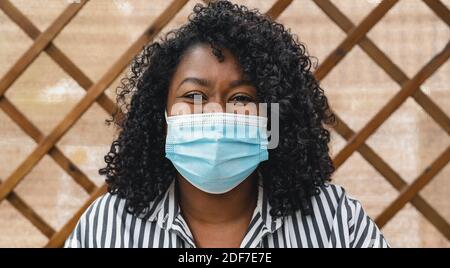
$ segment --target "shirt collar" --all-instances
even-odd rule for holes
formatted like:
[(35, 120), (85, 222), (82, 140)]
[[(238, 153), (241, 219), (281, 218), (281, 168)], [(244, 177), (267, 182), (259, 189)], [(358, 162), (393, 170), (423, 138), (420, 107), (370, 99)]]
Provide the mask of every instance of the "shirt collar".
[[(177, 188), (175, 184), (175, 180), (174, 179), (163, 196), (151, 203), (149, 207), (149, 212), (147, 215), (149, 221), (157, 223), (159, 227), (165, 230), (177, 232), (183, 239), (194, 247), (193, 237), (185, 221), (181, 215), (178, 200)], [(248, 229), (241, 246), (244, 247), (258, 246), (255, 241), (260, 241), (263, 236), (268, 233), (273, 233), (279, 229), (282, 225), (283, 221), (281, 217), (275, 218), (270, 215), (270, 205), (268, 201), (267, 194), (263, 186), (263, 179), (261, 174), (258, 170), (258, 190), (257, 205), (255, 209)], [(246, 245), (246, 241), (251, 244)]]

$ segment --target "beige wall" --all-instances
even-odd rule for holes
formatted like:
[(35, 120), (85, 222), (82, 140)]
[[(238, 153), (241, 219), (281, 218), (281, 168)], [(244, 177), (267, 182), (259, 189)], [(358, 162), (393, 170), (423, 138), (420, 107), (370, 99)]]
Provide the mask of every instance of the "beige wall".
[[(53, 42), (95, 82), (116, 60), (170, 2), (161, 0), (94, 0), (89, 2)], [(409, 99), (368, 139), (367, 144), (378, 154), (409, 184), (441, 153), (450, 145), (450, 138), (413, 99)], [(450, 37), (449, 27), (432, 12), (421, 0), (402, 0), (369, 32), (368, 37), (398, 65), (410, 78), (432, 57), (444, 48)], [(399, 86), (359, 48), (355, 47), (322, 82), (334, 111), (355, 131), (361, 129), (389, 99), (399, 90)], [(42, 53), (6, 93), (7, 98), (35, 124), (44, 134), (48, 134), (81, 99), (86, 92), (46, 54)], [(49, 157), (45, 156), (14, 190), (55, 229), (59, 229), (89, 196)], [(108, 114), (95, 103), (56, 145), (99, 186), (103, 180), (96, 172), (103, 164), (103, 156), (108, 151), (114, 132), (103, 123)], [(319, 65), (346, 35), (310, 0), (295, 0), (278, 20), (290, 28), (317, 58)], [(334, 182), (343, 185), (350, 195), (359, 199), (372, 217), (376, 218), (399, 193), (358, 153), (354, 153), (335, 173)], [(383, 228), (385, 236), (393, 247), (450, 247), (450, 242), (409, 203)], [(0, 109), (0, 179), (6, 179), (37, 145)], [(0, 247), (17, 247), (22, 246), (39, 247), (45, 245), (48, 239), (5, 200), (0, 205)], [(0, 10), (0, 76), (4, 75), (33, 41)], [(13, 4), (31, 20), (43, 32), (67, 5), (66, 0), (13, 0)], [(450, 223), (450, 165), (448, 165), (421, 192), (422, 197)], [(421, 88), (446, 114), (450, 116), (450, 62), (446, 62)], [(332, 0), (334, 4), (356, 24), (377, 5), (378, 0)], [(164, 32), (183, 23), (196, 1), (190, 1), (167, 27)], [(247, 0), (238, 2), (267, 11), (275, 1)], [(345, 144), (345, 140), (333, 131), (332, 151), (335, 156)], [(117, 81), (106, 92), (112, 97)], [(450, 0), (444, 0), (444, 4), (450, 8)]]

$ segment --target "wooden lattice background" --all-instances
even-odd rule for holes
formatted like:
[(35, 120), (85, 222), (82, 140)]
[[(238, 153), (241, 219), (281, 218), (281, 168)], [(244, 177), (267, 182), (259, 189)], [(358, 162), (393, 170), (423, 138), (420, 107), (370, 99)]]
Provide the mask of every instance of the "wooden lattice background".
[[(450, 1), (428, 0), (273, 0), (261, 1), (234, 1), (257, 8), (289, 27), (319, 60), (315, 75), (321, 82), (340, 121), (333, 131), (333, 158), (337, 169), (335, 181), (345, 186), (349, 193), (358, 198), (383, 231), (393, 246), (450, 246), (450, 171), (448, 163), (450, 159), (450, 68), (448, 61), (450, 54)], [(114, 91), (134, 55), (138, 54), (141, 48), (164, 32), (183, 23), (197, 1), (177, 0), (110, 0), (72, 1), (62, 0), (14, 1), (0, 0), (0, 136), (1, 141), (0, 170), (0, 246), (35, 246), (60, 247), (88, 205), (106, 189), (97, 172), (115, 134), (102, 123), (115, 108)], [(87, 146), (87, 150), (80, 149), (77, 142)]]

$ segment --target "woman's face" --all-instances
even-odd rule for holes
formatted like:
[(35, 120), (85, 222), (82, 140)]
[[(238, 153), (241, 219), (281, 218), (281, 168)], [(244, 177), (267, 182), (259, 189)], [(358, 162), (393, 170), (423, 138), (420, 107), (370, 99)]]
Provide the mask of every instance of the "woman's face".
[[(169, 88), (167, 104), (167, 112), (169, 116), (174, 115), (194, 113), (206, 113), (219, 112), (242, 113), (257, 115), (257, 101), (256, 90), (243, 75), (241, 69), (235, 56), (225, 49), (221, 50), (224, 56), (224, 61), (220, 62), (217, 57), (212, 54), (212, 50), (210, 46), (206, 44), (199, 44), (192, 47), (185, 52), (175, 72), (170, 84)], [(194, 100), (196, 100), (196, 106), (194, 109)]]

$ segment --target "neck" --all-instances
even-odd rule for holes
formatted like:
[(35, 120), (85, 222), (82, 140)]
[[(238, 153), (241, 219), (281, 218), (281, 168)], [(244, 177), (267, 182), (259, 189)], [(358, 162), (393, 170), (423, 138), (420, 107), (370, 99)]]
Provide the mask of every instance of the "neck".
[(210, 224), (218, 224), (231, 223), (244, 218), (251, 218), (257, 202), (257, 195), (258, 191), (255, 171), (239, 185), (227, 193), (221, 194), (210, 194), (202, 191), (192, 185), (179, 174), (177, 178), (179, 190), (180, 206), (183, 215), (188, 221), (192, 220), (203, 223)]

